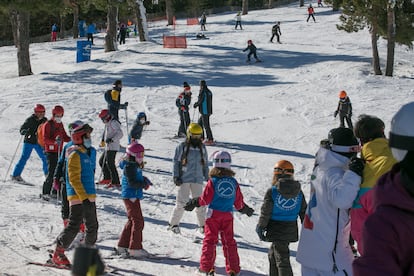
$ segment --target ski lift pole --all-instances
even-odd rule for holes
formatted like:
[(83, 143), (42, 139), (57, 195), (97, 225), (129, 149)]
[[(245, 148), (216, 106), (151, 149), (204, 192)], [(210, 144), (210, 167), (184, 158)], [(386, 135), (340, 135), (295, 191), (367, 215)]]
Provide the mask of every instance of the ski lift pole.
[(17, 152), (23, 139), (24, 135), (21, 135), (19, 140), (18, 143), (18, 144), (13, 155), (8, 168), (5, 175), (3, 182), (6, 182), (7, 177), (9, 173), (11, 167), (13, 163)]

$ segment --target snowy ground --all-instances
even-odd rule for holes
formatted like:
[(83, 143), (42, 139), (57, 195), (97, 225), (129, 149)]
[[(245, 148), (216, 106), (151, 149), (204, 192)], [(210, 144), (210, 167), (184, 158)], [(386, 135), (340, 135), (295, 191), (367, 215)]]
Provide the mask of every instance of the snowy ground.
[[(222, 14), (208, 17), (206, 40), (194, 40), (200, 26), (186, 26), (184, 20), (179, 20), (175, 31), (163, 22), (150, 23), (150, 42), (140, 43), (132, 37), (114, 53), (103, 53), (103, 34), (96, 37), (91, 62), (75, 63), (76, 41), (71, 39), (54, 43), (32, 44), (30, 49), (33, 76), (17, 77), (16, 48), (2, 47), (0, 53), (0, 85), (2, 89), (0, 101), (0, 170), (2, 199), (0, 203), (0, 275), (69, 275), (70, 272), (25, 265), (28, 260), (45, 261), (55, 239), (62, 229), (59, 205), (38, 200), (44, 178), (39, 159), (33, 154), (22, 175), (33, 187), (12, 183), (6, 174), (20, 138), (18, 131), (25, 118), (30, 115), (36, 102), (46, 105), (48, 118), (54, 105), (61, 104), (65, 109), (64, 124), (80, 118), (94, 126), (94, 145), (98, 144), (104, 126), (96, 116), (105, 105), (103, 94), (118, 77), (125, 82), (121, 100), (130, 102), (128, 113), (130, 125), (138, 112), (145, 111), (151, 123), (143, 134), (142, 144), (149, 149), (145, 157), (148, 168), (158, 169), (158, 173), (145, 173), (155, 185), (147, 191), (142, 204), (145, 219), (144, 248), (153, 253), (167, 253), (175, 256), (191, 257), (184, 260), (107, 260), (123, 275), (193, 275), (199, 261), (202, 245), (193, 243), (189, 237), (195, 232), (196, 222), (195, 213), (186, 213), (182, 221), (183, 236), (171, 234), (166, 229), (175, 200), (175, 188), (171, 178), (171, 159), (178, 141), (168, 139), (176, 134), (179, 122), (175, 102), (184, 80), (193, 86), (193, 101), (198, 93), (198, 82), (204, 78), (214, 94), (214, 113), (211, 119), (213, 134), (219, 145), (207, 148), (210, 153), (218, 149), (224, 149), (232, 153), (234, 169), (246, 202), (257, 211), (251, 218), (234, 213), (235, 229), (243, 275), (266, 275), (268, 270), (267, 249), (269, 244), (259, 240), (254, 231), (265, 191), (270, 186), (273, 164), (280, 159), (288, 159), (295, 165), (296, 179), (301, 181), (305, 195), (309, 196), (309, 178), (319, 141), (325, 137), (330, 129), (338, 126), (338, 119), (333, 118), (340, 90), (347, 90), (354, 107), (354, 120), (361, 113), (376, 115), (384, 120), (388, 132), (391, 118), (401, 105), (414, 100), (414, 54), (405, 47), (397, 46), (395, 57), (395, 77), (372, 76), (370, 38), (367, 31), (350, 34), (336, 30), (339, 14), (333, 13), (330, 8), (316, 8), (316, 23), (306, 22), (306, 7), (299, 8), (297, 3), (286, 7), (251, 12), (242, 18), (243, 30), (234, 30), (234, 14)], [(124, 207), (117, 191), (99, 188), (97, 204), (100, 227), (97, 245), (104, 257), (110, 255), (126, 220)], [(188, 49), (166, 49), (162, 47), (162, 34), (187, 35)], [(244, 49), (249, 38), (258, 46), (258, 54), (264, 63), (246, 65)], [(275, 21), (281, 21), (282, 44), (269, 43), (271, 28)], [(223, 253), (217, 248), (217, 275), (225, 275)], [(300, 266), (295, 259), (297, 244), (291, 245), (291, 260), (295, 275), (300, 275)], [(385, 72), (386, 41), (379, 40), (382, 67)], [(126, 132), (125, 115), (121, 110), (120, 115)], [(199, 115), (191, 109), (190, 114), (194, 120)], [(19, 148), (11, 170), (20, 154)], [(72, 257), (73, 249), (67, 255)]]

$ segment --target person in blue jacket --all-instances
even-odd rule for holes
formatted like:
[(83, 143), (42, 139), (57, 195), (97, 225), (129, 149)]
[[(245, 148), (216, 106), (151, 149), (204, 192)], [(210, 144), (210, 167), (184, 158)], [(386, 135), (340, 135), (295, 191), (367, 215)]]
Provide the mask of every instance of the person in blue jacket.
[(95, 24), (94, 23), (90, 23), (87, 28), (87, 39), (89, 42), (90, 40), (92, 44), (94, 44), (93, 39), (93, 34), (97, 33), (96, 32)]
[[(206, 139), (202, 142), (206, 145), (210, 145), (214, 144), (213, 134), (210, 125), (210, 117), (212, 113), (212, 100), (213, 96), (207, 85), (205, 80), (200, 80), (200, 88), (197, 102), (193, 106), (194, 108), (198, 107), (201, 116), (198, 121), (198, 123), (201, 127), (205, 129)], [(201, 137), (204, 138), (204, 129)]]
[(127, 257), (142, 258), (146, 257), (150, 254), (144, 249), (142, 244), (143, 236), (142, 232), (144, 227), (144, 220), (140, 203), (140, 201), (143, 197), (143, 189), (148, 189), (152, 184), (149, 179), (142, 175), (142, 171), (144, 164), (144, 148), (140, 143), (133, 142), (127, 147), (125, 156), (119, 165), (123, 169), (122, 182), (122, 190), (121, 195), (123, 199), (128, 219), (120, 236), (117, 248), (117, 253), (122, 256)]
[(268, 189), (265, 195), (258, 223), (256, 230), (260, 240), (272, 242), (268, 252), (269, 266), (269, 276), (293, 276), (290, 259), (289, 243), (298, 241), (298, 231), (297, 220), (298, 215), (303, 223), (307, 204), (299, 182), (294, 180), (294, 168), (292, 163), (286, 160), (280, 160), (275, 164), (273, 174), (272, 187)]

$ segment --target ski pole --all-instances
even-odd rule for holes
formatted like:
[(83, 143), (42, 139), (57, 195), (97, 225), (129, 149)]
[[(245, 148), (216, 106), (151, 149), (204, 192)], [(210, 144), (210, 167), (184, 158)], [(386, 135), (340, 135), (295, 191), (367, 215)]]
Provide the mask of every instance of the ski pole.
[[(98, 179), (98, 184), (103, 174), (104, 167), (106, 162), (106, 157), (107, 153), (106, 148), (107, 144), (106, 146), (107, 132), (107, 128), (105, 124), (105, 127), (103, 136), (105, 144), (104, 151), (104, 155), (100, 173)], [(99, 185), (98, 186), (99, 188)]]
[(130, 144), (131, 140), (130, 134), (129, 134), (128, 119), (127, 110), (127, 106), (125, 106), (125, 111), (126, 123), (126, 127), (128, 140), (128, 144)]
[(18, 144), (13, 155), (8, 168), (5, 175), (3, 182), (6, 182), (7, 177), (9, 173), (11, 167), (13, 163), (17, 152), (23, 139), (24, 135), (21, 135), (19, 140), (18, 143)]

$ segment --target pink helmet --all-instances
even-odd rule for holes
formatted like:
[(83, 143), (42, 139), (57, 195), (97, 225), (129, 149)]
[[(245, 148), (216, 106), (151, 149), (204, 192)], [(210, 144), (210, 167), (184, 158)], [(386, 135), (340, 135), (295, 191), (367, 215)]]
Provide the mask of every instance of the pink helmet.
[(137, 163), (141, 163), (143, 162), (144, 154), (144, 147), (140, 144), (134, 142), (127, 146), (126, 153), (130, 156), (134, 156)]
[(212, 156), (213, 167), (221, 168), (225, 168), (230, 169), (231, 167), (231, 154), (226, 151), (217, 151), (213, 153)]

